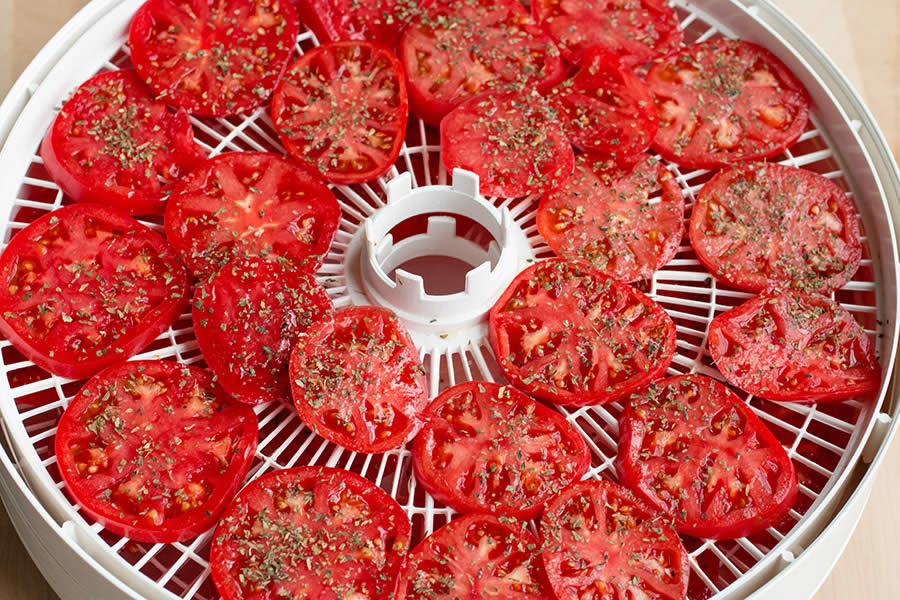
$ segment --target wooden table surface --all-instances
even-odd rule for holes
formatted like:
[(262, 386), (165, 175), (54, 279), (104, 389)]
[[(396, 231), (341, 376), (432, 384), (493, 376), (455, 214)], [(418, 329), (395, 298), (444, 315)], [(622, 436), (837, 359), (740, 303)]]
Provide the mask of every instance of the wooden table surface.
[[(849, 78), (870, 107), (888, 139), (895, 156), (900, 156), (900, 55), (900, 10), (897, 0), (775, 0), (775, 4), (787, 13), (819, 43)], [(900, 444), (894, 443), (877, 479), (871, 499), (860, 524), (839, 562), (814, 600), (884, 600), (900, 598), (900, 567), (896, 559), (900, 541)], [(12, 83), (43, 44), (84, 4), (86, 0), (0, 0), (0, 95), (4, 95)], [(0, 508), (0, 599), (33, 600), (55, 600), (56, 596), (44, 581), (21, 545), (4, 512)]]

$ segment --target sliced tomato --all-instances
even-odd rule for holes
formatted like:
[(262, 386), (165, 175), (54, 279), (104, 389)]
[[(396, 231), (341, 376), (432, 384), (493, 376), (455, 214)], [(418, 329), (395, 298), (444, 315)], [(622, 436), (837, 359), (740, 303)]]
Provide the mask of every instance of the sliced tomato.
[(333, 193), (315, 177), (292, 162), (277, 155), (265, 153), (233, 152), (214, 157), (189, 175), (177, 188), (166, 210), (165, 223), (167, 236), (196, 277), (205, 280), (234, 258), (247, 256), (280, 257), (313, 272), (318, 267), (329, 249), (336, 233), (341, 214), (340, 207)]
[(174, 251), (163, 237), (120, 212), (96, 204), (74, 204), (54, 211), (35, 221), (14, 236), (0, 257), (0, 332), (28, 359), (54, 374), (70, 378), (87, 378), (107, 366), (136, 354), (169, 327), (186, 307), (189, 299), (188, 275)]
[(234, 403), (215, 382), (212, 372), (169, 361), (136, 361), (117, 364), (96, 375), (74, 396), (60, 420), (54, 440), (58, 469), (68, 491), (86, 513), (112, 532), (140, 542), (169, 543), (193, 538), (211, 528), (237, 492), (252, 462), (257, 445), (258, 431), (256, 416), (250, 407)]
[(210, 555), (212, 580), (224, 600), (275, 600), (284, 598), (395, 600), (402, 589), (412, 527), (406, 514), (393, 498), (367, 480), (351, 472), (333, 468), (310, 466), (270, 472), (248, 484), (238, 495), (221, 519), (214, 535)]
[(699, 260), (720, 281), (743, 290), (760, 291), (771, 285), (785, 285), (804, 290), (825, 292), (842, 287), (855, 273), (860, 263), (862, 251), (857, 215), (852, 203), (837, 185), (825, 177), (806, 170), (769, 163), (758, 163), (723, 170), (704, 185), (693, 208), (690, 226), (690, 240)]
[(65, 103), (41, 142), (40, 153), (46, 170), (63, 192), (77, 202), (98, 202), (133, 215), (159, 213), (164, 210), (166, 199), (179, 179), (205, 159), (202, 150), (194, 140), (194, 133), (188, 116), (184, 111), (170, 112), (164, 103), (153, 99), (133, 69), (101, 73), (84, 82)]
[(651, 384), (632, 396), (621, 419), (617, 464), (620, 481), (658, 509), (672, 517), (674, 527), (679, 533), (700, 538), (731, 539), (752, 535), (781, 521), (793, 505), (798, 492), (796, 473), (787, 452), (748, 405), (724, 385), (707, 377), (692, 374), (675, 376)]
[(682, 42), (683, 34), (675, 11), (662, 0), (533, 0), (530, 8), (535, 19), (550, 35), (558, 45), (564, 57), (574, 63), (579, 63), (589, 47), (599, 45), (622, 56), (623, 62), (629, 66), (643, 64), (677, 49)]
[(272, 104), (272, 117), (276, 130), (289, 153), (296, 159), (313, 167), (328, 181), (341, 184), (364, 183), (383, 175), (397, 159), (405, 138), (408, 110), (406, 83), (400, 63), (387, 46), (363, 41), (328, 43), (305, 53), (290, 66), (276, 89)]
[(529, 94), (484, 94), (472, 99), (450, 112), (443, 120), (440, 127), (441, 157), (448, 172), (460, 167), (479, 175), (480, 192), (485, 195), (512, 197), (545, 192), (565, 180), (573, 171), (574, 155), (565, 134), (548, 104), (536, 92)]
[(652, 147), (662, 156), (684, 167), (700, 169), (717, 168), (741, 161), (758, 160), (775, 156), (793, 144), (806, 129), (811, 101), (803, 85), (775, 55), (758, 45), (738, 40), (716, 39), (689, 46), (653, 64), (645, 79), (653, 97), (659, 117), (659, 129)]
[(270, 401), (291, 399), (287, 368), (292, 348), (300, 333), (329, 314), (333, 307), (325, 290), (310, 276), (285, 263), (256, 258), (235, 259), (224, 267), (210, 280), (198, 286), (194, 294), (193, 321), (197, 341), (207, 363), (224, 389), (236, 400), (250, 404), (259, 404)]
[(135, 14), (129, 32), (129, 43), (132, 61), (141, 77), (161, 98), (192, 113), (207, 116), (235, 115), (259, 106), (268, 99), (293, 53), (299, 32), (298, 17), (291, 3), (285, 0), (147, 0)]
[(780, 401), (822, 402), (840, 400), (877, 391), (881, 383), (881, 369), (875, 355), (871, 339), (848, 311), (826, 297), (782, 289), (772, 289), (761, 294), (741, 305), (714, 318), (709, 327), (708, 342), (710, 353), (725, 378), (736, 387), (760, 397)]
[(430, 600), (443, 599), (466, 600), (550, 600), (552, 596), (543, 571), (538, 542), (522, 525), (511, 519), (488, 514), (466, 515), (449, 523), (424, 540), (410, 553), (409, 582), (405, 596), (406, 600)]
[(657, 303), (640, 292), (603, 274), (560, 259), (552, 259), (532, 265), (517, 276), (489, 312), (490, 338), (497, 361), (508, 378), (518, 387), (554, 403), (578, 406), (606, 403), (626, 396), (664, 373), (674, 357), (676, 332), (674, 322)]
[(405, 29), (418, 18), (422, 11), (433, 0), (371, 0), (364, 2), (357, 0), (295, 0), (301, 22), (312, 30), (320, 43), (347, 40), (367, 40), (394, 47)]
[(665, 518), (624, 487), (609, 482), (590, 480), (571, 485), (549, 504), (541, 521), (541, 536), (544, 544), (543, 561), (549, 581), (558, 600), (580, 600), (585, 598), (622, 599), (686, 600), (689, 576), (689, 558), (677, 535), (665, 522)]
[(414, 441), (412, 449), (412, 464), (417, 480), (434, 498), (463, 513), (481, 512), (530, 520), (538, 516), (546, 503), (568, 484), (581, 478), (590, 465), (590, 454), (586, 444), (577, 431), (559, 413), (533, 401), (524, 394), (510, 387), (488, 382), (467, 382), (450, 388), (435, 398), (422, 415), (425, 425)]
[(448, 112), (471, 97), (488, 89), (497, 89), (514, 93), (526, 93), (535, 88), (544, 93), (565, 78), (565, 69), (558, 51), (550, 38), (534, 23), (523, 6), (516, 0), (436, 0), (406, 32), (400, 42), (399, 55), (405, 69), (413, 112), (427, 123), (437, 126)]
[(420, 413), (424, 410), (428, 399), (424, 371), (416, 349), (406, 330), (395, 315), (387, 310), (366, 305), (339, 310), (311, 327), (299, 337), (290, 360), (290, 379), (295, 406), (301, 418), (314, 432), (343, 447), (356, 452), (379, 453), (402, 446), (414, 436), (421, 426)]
[(600, 271), (620, 281), (629, 282), (649, 277), (673, 258), (680, 246), (684, 225), (684, 200), (681, 189), (670, 172), (653, 157), (638, 157), (627, 166), (600, 160), (587, 154), (581, 154), (576, 160), (575, 172), (567, 181), (542, 198), (536, 218), (538, 231), (558, 256)]

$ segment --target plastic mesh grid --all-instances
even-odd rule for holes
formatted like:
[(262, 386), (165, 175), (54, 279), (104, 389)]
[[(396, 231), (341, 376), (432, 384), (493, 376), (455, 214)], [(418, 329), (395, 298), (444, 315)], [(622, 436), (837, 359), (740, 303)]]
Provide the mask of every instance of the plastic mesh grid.
[[(721, 592), (765, 558), (810, 512), (819, 497), (832, 487), (845, 466), (847, 449), (866, 424), (870, 412), (866, 403), (854, 400), (832, 405), (777, 404), (740, 393), (774, 432), (794, 461), (801, 482), (798, 502), (782, 523), (750, 538), (722, 542), (683, 538), (692, 560), (691, 599), (702, 600)], [(53, 446), (57, 419), (84, 381), (71, 381), (49, 374), (30, 363), (5, 340), (0, 340), (0, 358), (28, 438), (12, 442), (31, 446), (71, 510), (71, 517), (82, 522), (98, 541), (135, 571), (178, 598), (209, 599), (218, 597), (210, 579), (207, 559), (211, 532), (181, 544), (141, 544), (110, 533), (83, 513), (66, 493), (56, 468)], [(306, 464), (337, 466), (355, 471), (375, 482), (397, 499), (410, 515), (417, 540), (447, 522), (454, 512), (436, 503), (413, 479), (406, 448), (375, 456), (352, 453), (322, 439), (305, 428), (291, 406), (272, 404), (259, 407), (260, 444), (249, 478), (274, 469)], [(650, 280), (638, 284), (665, 307), (677, 324), (677, 354), (668, 374), (697, 372), (721, 379), (706, 349), (706, 329), (712, 317), (746, 300), (751, 294), (722, 287), (703, 269), (686, 241), (674, 259)], [(339, 308), (350, 304), (343, 264), (344, 255), (361, 222), (384, 204), (384, 179), (368, 185), (334, 187), (344, 211), (334, 245), (317, 277)], [(264, 107), (244, 116), (221, 119), (193, 119), (197, 140), (212, 154), (230, 151), (283, 151)], [(432, 394), (462, 380), (502, 380), (486, 340), (471, 340), (449, 350), (420, 349)], [(621, 404), (560, 411), (584, 433), (593, 454), (588, 477), (615, 479), (614, 462)], [(45, 172), (36, 151), (25, 174), (2, 241), (45, 213), (69, 202)], [(416, 185), (448, 183), (448, 175), (440, 160), (438, 135), (417, 119), (411, 118), (406, 143), (388, 179), (409, 170)], [(834, 180), (853, 197), (836, 156), (814, 117), (797, 144), (775, 161), (812, 170)], [(864, 261), (854, 278), (834, 298), (853, 314), (871, 336), (882, 335), (875, 300), (875, 273), (864, 233)], [(188, 312), (136, 358), (168, 358), (194, 364), (202, 362)], [(536, 198), (494, 200), (500, 206), (508, 206), (540, 259), (552, 254), (540, 238), (535, 225)], [(677, 8), (689, 43), (721, 35), (722, 31), (679, 2)], [(689, 213), (696, 193), (712, 173), (703, 170), (684, 172), (668, 164), (685, 193)], [(99, 65), (99, 71), (120, 68), (130, 63), (125, 47)], [(301, 53), (317, 43), (311, 32), (301, 34), (296, 50)], [(160, 231), (159, 218), (146, 223)]]

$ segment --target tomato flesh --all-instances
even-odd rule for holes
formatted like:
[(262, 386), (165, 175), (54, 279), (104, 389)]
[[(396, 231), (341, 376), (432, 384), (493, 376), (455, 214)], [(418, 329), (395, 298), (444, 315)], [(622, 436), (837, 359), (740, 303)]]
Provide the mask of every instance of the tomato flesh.
[(296, 0), (297, 9), (302, 23), (309, 27), (321, 43), (345, 40), (367, 40), (394, 47), (405, 29), (418, 18), (424, 7), (431, 3), (431, 0), (371, 0), (364, 2), (357, 0)]
[(60, 420), (55, 439), (57, 463), (66, 488), (84, 510), (111, 532), (142, 542), (169, 543), (193, 538), (212, 527), (237, 491), (250, 466), (257, 446), (258, 431), (256, 416), (250, 408), (231, 401), (207, 370), (167, 361), (136, 361), (117, 364), (96, 375), (75, 395)]

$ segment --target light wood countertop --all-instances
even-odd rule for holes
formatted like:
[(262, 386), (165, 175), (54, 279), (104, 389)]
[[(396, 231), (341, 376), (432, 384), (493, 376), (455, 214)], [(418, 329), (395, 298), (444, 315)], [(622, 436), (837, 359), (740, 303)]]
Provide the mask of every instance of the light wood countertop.
[[(869, 106), (887, 137), (895, 156), (900, 152), (900, 4), (896, 0), (773, 0), (818, 42), (849, 78)], [(897, 562), (900, 538), (900, 444), (895, 442), (876, 480), (871, 500), (845, 553), (814, 600), (885, 600), (900, 599), (900, 566)], [(4, 94), (42, 45), (84, 4), (86, 0), (0, 0), (0, 94)], [(0, 599), (33, 600), (56, 600), (56, 596), (44, 581), (20, 543), (4, 512), (0, 509)]]

